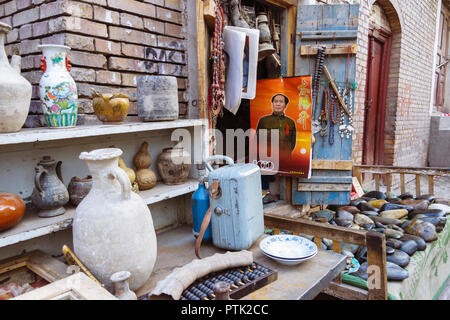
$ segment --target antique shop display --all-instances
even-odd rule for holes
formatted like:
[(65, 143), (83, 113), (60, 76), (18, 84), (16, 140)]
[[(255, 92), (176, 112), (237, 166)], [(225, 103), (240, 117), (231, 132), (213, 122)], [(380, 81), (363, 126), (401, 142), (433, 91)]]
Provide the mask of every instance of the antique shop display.
[(222, 300), (220, 292), (222, 290), (218, 290), (217, 286), (224, 282), (228, 288), (227, 296), (232, 299), (239, 299), (247, 295), (251, 292), (255, 291), (272, 282), (277, 280), (278, 276), (277, 272), (254, 261), (251, 265), (227, 269), (207, 275), (197, 280), (186, 289), (182, 293), (180, 300)]
[(233, 164), (232, 159), (222, 156), (212, 156), (205, 161), (222, 159), (228, 162), (228, 165), (213, 170), (209, 163), (205, 162), (209, 171), (208, 180), (210, 187), (214, 181), (219, 181), (219, 188), (221, 194), (211, 205), (211, 228), (213, 244), (217, 247), (225, 249), (236, 250), (241, 250), (250, 248), (253, 244), (264, 232), (264, 226), (263, 205), (261, 197), (262, 192), (261, 183), (261, 175), (259, 167), (253, 164)]
[(92, 177), (88, 175), (89, 176), (87, 176), (83, 178), (76, 177), (76, 176), (71, 179), (67, 188), (69, 193), (70, 203), (75, 206), (77, 206), (84, 198), (89, 192), (92, 186)]
[(224, 42), (224, 50), (228, 58), (228, 65), (226, 71), (225, 94), (225, 103), (224, 107), (234, 114), (236, 114), (239, 108), (241, 102), (243, 83), (243, 69), (244, 51), (246, 43), (246, 33), (231, 29), (228, 26), (224, 28), (223, 36)]
[(25, 213), (26, 207), (24, 201), (17, 195), (12, 193), (6, 192), (0, 192), (0, 231), (2, 231), (12, 227), (18, 223), (23, 217)]
[(41, 68), (44, 72), (39, 84), (39, 92), (43, 113), (48, 126), (52, 128), (71, 127), (76, 126), (77, 121), (78, 101), (77, 88), (75, 82), (69, 73), (71, 66), (68, 57), (69, 46), (46, 44), (38, 46), (43, 52)]
[(113, 283), (114, 287), (114, 295), (120, 300), (137, 300), (137, 296), (134, 292), (130, 290), (128, 281), (131, 275), (130, 272), (126, 271), (121, 271), (113, 274), (110, 279)]
[(66, 205), (70, 199), (68, 191), (63, 182), (61, 172), (61, 161), (57, 161), (48, 156), (44, 156), (35, 168), (34, 188), (31, 196), (32, 204), (39, 210), (38, 215), (40, 217), (54, 217), (65, 213), (64, 205)]
[(29, 110), (32, 92), (32, 86), (25, 78), (20, 75), (21, 69), (21, 56), (13, 55), (10, 66), (4, 47), (6, 36), (11, 31), (11, 26), (4, 23), (0, 22), (0, 102), (0, 133), (15, 132), (19, 131), (22, 127), (26, 120)]
[(144, 141), (141, 145), (140, 149), (135, 155), (133, 159), (133, 163), (137, 169), (136, 174), (136, 181), (139, 187), (139, 190), (148, 190), (152, 188), (156, 185), (157, 179), (155, 173), (149, 168), (152, 163), (152, 158), (148, 151), (148, 143)]
[(98, 119), (105, 124), (119, 124), (123, 122), (127, 115), (130, 106), (129, 95), (120, 93), (106, 94), (99, 93), (93, 90), (93, 106), (94, 112)]
[(167, 277), (159, 281), (149, 296), (150, 297), (154, 295), (157, 296), (164, 294), (171, 296), (175, 300), (179, 300), (184, 290), (190, 286), (195, 281), (209, 274), (209, 273), (218, 272), (225, 269), (234, 268), (251, 265), (253, 262), (253, 253), (249, 251), (243, 250), (244, 251), (232, 252), (227, 252), (223, 254), (217, 253), (211, 256), (201, 259), (194, 259), (189, 263), (181, 267), (175, 268), (172, 271)]
[(181, 147), (173, 147), (169, 148), (165, 148), (162, 152), (158, 157), (157, 163), (158, 171), (165, 184), (172, 185), (182, 184), (187, 181), (191, 167), (191, 155), (185, 148)]
[(117, 270), (126, 270), (131, 273), (130, 282), (130, 289), (135, 290), (144, 284), (151, 275), (156, 259), (157, 252), (156, 237), (151, 212), (140, 196), (131, 191), (131, 186), (129, 178), (125, 172), (118, 167), (118, 159), (122, 154), (122, 150), (115, 148), (107, 148), (105, 149), (97, 149), (90, 152), (82, 152), (78, 158), (86, 162), (93, 180), (92, 189), (76, 209), (76, 214), (73, 221), (73, 239), (74, 251), (77, 256), (96, 278), (110, 290), (112, 289), (112, 282), (110, 278)]
[(178, 119), (179, 113), (177, 77), (169, 76), (149, 75), (147, 76), (141, 76), (137, 77), (137, 108), (138, 118), (142, 121), (152, 121), (173, 120)]

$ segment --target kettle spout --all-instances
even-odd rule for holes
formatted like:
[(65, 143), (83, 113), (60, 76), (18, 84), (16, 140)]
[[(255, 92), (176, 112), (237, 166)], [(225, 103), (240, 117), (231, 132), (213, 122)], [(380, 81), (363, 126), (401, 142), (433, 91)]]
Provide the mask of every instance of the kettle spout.
[(17, 55), (13, 55), (11, 59), (11, 66), (19, 75), (21, 72), (21, 57)]

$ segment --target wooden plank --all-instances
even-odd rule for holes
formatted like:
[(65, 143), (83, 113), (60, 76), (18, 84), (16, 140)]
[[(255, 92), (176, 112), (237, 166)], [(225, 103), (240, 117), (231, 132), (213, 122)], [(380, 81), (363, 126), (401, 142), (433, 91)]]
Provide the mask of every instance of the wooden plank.
[(352, 185), (350, 184), (330, 184), (320, 183), (316, 184), (312, 183), (305, 184), (307, 183), (299, 183), (297, 189), (297, 191), (302, 192), (346, 192), (346, 191), (350, 192), (352, 189)]
[[(340, 45), (325, 45), (326, 49), (325, 52), (327, 55), (346, 54), (344, 55), (351, 54), (357, 54), (358, 46), (357, 44), (351, 44), (347, 45), (343, 44), (338, 44)], [(316, 55), (318, 51), (318, 47), (314, 45), (304, 45), (300, 47), (300, 55), (306, 55), (310, 56), (312, 55)]]
[(322, 40), (320, 41), (329, 40), (341, 40), (356, 39), (357, 37), (357, 30), (353, 30), (329, 31), (321, 30), (319, 31), (304, 31), (300, 32), (297, 34), (300, 38), (302, 40), (313, 40), (317, 41)]
[(375, 187), (376, 191), (379, 191), (380, 189), (380, 174), (376, 174), (374, 175), (375, 181)]
[(421, 167), (416, 167), (382, 166), (357, 165), (356, 165), (363, 173), (369, 173), (376, 174), (374, 173), (383, 174), (389, 173), (396, 174), (420, 174), (425, 175), (446, 176), (450, 176), (450, 168)]
[(392, 177), (390, 173), (386, 174), (386, 182), (387, 192), (391, 192), (392, 186)]
[(216, 6), (214, 1), (212, 0), (203, 0), (203, 13), (205, 21), (208, 26), (208, 27), (213, 29), (215, 25), (216, 10)]
[(428, 190), (429, 194), (434, 194), (434, 176), (430, 175), (429, 177), (428, 175)]
[(315, 159), (317, 160), (312, 160), (311, 168), (314, 170), (322, 169), (325, 170), (334, 170), (347, 171), (351, 171), (353, 167), (353, 162), (350, 160), (323, 160)]
[(205, 40), (207, 32), (203, 15), (203, 9), (204, 1), (200, 0), (196, 0), (197, 8), (197, 41), (198, 63), (198, 99), (199, 117), (204, 119), (208, 119), (207, 90), (208, 87), (207, 82), (207, 73), (206, 60), (207, 62), (206, 53), (207, 49), (205, 45)]
[(400, 175), (401, 191), (402, 194), (406, 193), (405, 175), (406, 174), (402, 173)]
[(322, 238), (315, 236), (314, 238), (314, 242), (319, 250), (323, 249), (322, 248)]
[(364, 191), (360, 183), (356, 177), (353, 177), (352, 180), (353, 180), (352, 184), (354, 189), (357, 194), (358, 197), (362, 197), (364, 195)]
[(337, 253), (341, 253), (341, 242), (337, 241), (333, 241), (333, 251)]
[(340, 299), (347, 300), (368, 300), (368, 294), (367, 290), (362, 289), (343, 283), (337, 283), (333, 281), (327, 288), (322, 291), (324, 293), (335, 297)]
[(420, 196), (421, 194), (421, 182), (420, 180), (421, 176), (420, 174), (416, 174), (415, 183), (416, 181), (416, 197)]
[(357, 230), (325, 224), (312, 221), (305, 219), (298, 220), (290, 218), (281, 218), (273, 215), (265, 214), (264, 217), (265, 226), (277, 226), (277, 228), (289, 230), (295, 233), (300, 233), (317, 236), (317, 237), (331, 239), (335, 241), (362, 245), (366, 245), (366, 231)]
[(368, 294), (369, 300), (387, 300), (388, 287), (386, 263), (386, 240), (384, 234), (372, 231), (366, 233), (367, 243), (368, 272), (369, 276), (368, 283), (369, 292)]
[(350, 184), (354, 181), (353, 180), (351, 176), (313, 176), (309, 179), (303, 178), (299, 178), (298, 181), (300, 183), (325, 183), (346, 184)]

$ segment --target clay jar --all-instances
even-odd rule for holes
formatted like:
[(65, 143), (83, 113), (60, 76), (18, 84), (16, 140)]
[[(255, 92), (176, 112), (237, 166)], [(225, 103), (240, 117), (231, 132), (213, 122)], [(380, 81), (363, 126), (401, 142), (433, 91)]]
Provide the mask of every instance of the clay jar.
[(69, 194), (62, 180), (61, 171), (61, 161), (56, 162), (49, 156), (44, 156), (35, 168), (35, 187), (31, 196), (32, 204), (39, 210), (38, 215), (40, 217), (53, 217), (65, 213), (64, 205), (68, 203), (69, 199)]
[(23, 218), (26, 208), (24, 201), (18, 196), (12, 193), (4, 192), (0, 192), (0, 231), (2, 231), (12, 227), (15, 225)]
[(170, 148), (165, 148), (158, 158), (157, 164), (158, 170), (165, 184), (172, 185), (181, 184), (187, 181), (189, 174), (191, 166), (191, 155), (184, 148), (180, 147), (174, 147)]
[(72, 205), (77, 206), (84, 198), (89, 192), (92, 186), (92, 178), (90, 175), (84, 178), (73, 177), (70, 182), (68, 186), (68, 190), (69, 194), (70, 202)]
[(157, 179), (155, 174), (152, 170), (148, 169), (152, 162), (152, 158), (148, 152), (148, 143), (144, 141), (141, 145), (140, 149), (135, 155), (133, 159), (133, 163), (137, 169), (136, 174), (136, 180), (138, 184), (140, 190), (147, 190), (152, 188), (156, 185)]
[(25, 78), (20, 75), (20, 56), (14, 55), (11, 59), (11, 66), (9, 63), (5, 52), (4, 45), (6, 35), (11, 30), (11, 26), (0, 22), (0, 116), (0, 133), (16, 132), (20, 130), (25, 122), (28, 114), (32, 93), (32, 86)]
[(101, 94), (93, 90), (93, 108), (96, 115), (99, 120), (106, 124), (119, 124), (123, 122), (127, 115), (130, 106), (129, 95), (125, 94), (116, 93), (112, 94)]
[(130, 272), (126, 271), (121, 271), (113, 274), (110, 278), (114, 285), (114, 295), (120, 300), (137, 300), (137, 296), (134, 292), (130, 290), (128, 281), (131, 275)]
[(77, 207), (73, 223), (73, 242), (75, 254), (93, 274), (110, 292), (114, 287), (110, 277), (119, 270), (128, 270), (131, 274), (129, 285), (131, 290), (135, 290), (142, 286), (151, 275), (157, 257), (157, 242), (151, 213), (148, 207), (140, 196), (131, 191), (130, 180), (124, 171), (118, 167), (118, 157), (122, 155), (122, 150), (115, 148), (107, 148), (80, 153), (80, 159), (85, 161), (93, 180), (92, 189)]

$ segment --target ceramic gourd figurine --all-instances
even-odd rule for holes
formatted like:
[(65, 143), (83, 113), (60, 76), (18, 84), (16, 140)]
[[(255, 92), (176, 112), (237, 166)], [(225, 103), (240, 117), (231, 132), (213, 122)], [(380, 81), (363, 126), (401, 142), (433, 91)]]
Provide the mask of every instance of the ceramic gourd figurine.
[(156, 185), (157, 179), (155, 173), (151, 170), (149, 168), (152, 162), (152, 158), (148, 151), (148, 143), (144, 141), (141, 145), (140, 149), (135, 155), (133, 159), (133, 163), (137, 169), (136, 174), (136, 180), (139, 186), (139, 190), (147, 190), (152, 188)]
[[(132, 188), (132, 191), (137, 193), (139, 192), (139, 188), (137, 183), (136, 180), (136, 174), (134, 170), (126, 166), (125, 162), (122, 157), (119, 157), (119, 161), (118, 164), (119, 168), (120, 168), (125, 171), (125, 172), (128, 176), (129, 177)], [(108, 148), (117, 148), (113, 145)]]
[(113, 283), (110, 278), (118, 270), (126, 270), (130, 272), (129, 286), (132, 291), (139, 288), (149, 279), (156, 261), (157, 251), (157, 241), (151, 213), (148, 207), (140, 196), (131, 191), (131, 186), (129, 178), (125, 172), (118, 167), (118, 159), (122, 154), (122, 150), (115, 148), (106, 148), (80, 153), (80, 159), (86, 162), (93, 180), (92, 189), (77, 207), (73, 223), (73, 242), (75, 254), (92, 273), (108, 290), (112, 291)]
[(0, 133), (7, 133), (16, 132), (20, 130), (25, 122), (29, 111), (30, 104), (32, 93), (32, 86), (25, 78), (20, 75), (21, 66), (20, 65), (21, 58), (15, 54), (12, 58), (10, 66), (4, 47), (4, 44), (7, 32), (8, 34), (12, 27), (4, 23), (0, 22), (0, 107)]
[(57, 216), (65, 213), (64, 205), (66, 205), (69, 201), (69, 193), (62, 180), (61, 169), (61, 161), (57, 162), (49, 156), (44, 156), (42, 160), (37, 165), (35, 168), (34, 188), (31, 197), (32, 203), (38, 210), (39, 208), (38, 216), (44, 218)]
[(70, 61), (68, 58), (68, 52), (70, 48), (66, 46), (60, 45), (45, 44), (38, 47), (43, 50), (43, 54), (41, 68), (44, 72), (40, 80), (39, 87), (39, 92), (43, 113), (49, 128), (72, 127), (76, 126), (78, 107), (78, 101), (77, 88), (75, 82), (69, 72), (71, 68)]

